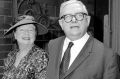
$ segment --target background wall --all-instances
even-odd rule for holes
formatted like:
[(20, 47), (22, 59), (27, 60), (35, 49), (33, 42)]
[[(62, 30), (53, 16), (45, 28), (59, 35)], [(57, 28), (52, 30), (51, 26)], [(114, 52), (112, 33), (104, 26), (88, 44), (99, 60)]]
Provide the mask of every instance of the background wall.
[(12, 11), (13, 13), (12, 9), (13, 11), (12, 5), (13, 7), (13, 1), (11, 0), (0, 0), (0, 79), (1, 79), (3, 70), (3, 60), (7, 55), (8, 52), (10, 52), (8, 51), (12, 49), (12, 39), (11, 38), (7, 38), (6, 36), (6, 38), (3, 36), (5, 32), (5, 30), (9, 28), (11, 26), (7, 25), (10, 24), (12, 21)]

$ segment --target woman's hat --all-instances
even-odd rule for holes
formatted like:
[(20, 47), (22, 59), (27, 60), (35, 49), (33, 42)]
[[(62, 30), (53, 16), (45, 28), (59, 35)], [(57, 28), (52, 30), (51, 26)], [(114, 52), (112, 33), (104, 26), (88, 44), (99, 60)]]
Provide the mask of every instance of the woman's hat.
[(40, 35), (44, 34), (48, 32), (47, 28), (43, 25), (35, 21), (34, 17), (29, 15), (21, 15), (23, 16), (19, 16), (16, 20), (16, 23), (8, 29), (6, 33), (4, 34), (7, 35), (13, 32), (13, 30), (14, 30), (18, 27), (24, 25), (30, 24), (34, 24), (35, 25), (38, 32), (37, 31), (38, 35)]

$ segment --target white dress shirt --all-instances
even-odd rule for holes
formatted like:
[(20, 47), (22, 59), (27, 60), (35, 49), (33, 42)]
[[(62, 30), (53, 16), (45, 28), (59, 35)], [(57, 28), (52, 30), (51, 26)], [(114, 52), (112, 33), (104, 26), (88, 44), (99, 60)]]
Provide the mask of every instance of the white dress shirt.
[(90, 36), (86, 33), (82, 38), (78, 39), (79, 40), (72, 41), (68, 38), (66, 37), (64, 41), (63, 47), (61, 60), (62, 60), (64, 53), (68, 46), (69, 42), (73, 42), (74, 44), (71, 49), (71, 53), (70, 51), (71, 55), (69, 66), (68, 69), (70, 67), (73, 62), (80, 52), (87, 41)]

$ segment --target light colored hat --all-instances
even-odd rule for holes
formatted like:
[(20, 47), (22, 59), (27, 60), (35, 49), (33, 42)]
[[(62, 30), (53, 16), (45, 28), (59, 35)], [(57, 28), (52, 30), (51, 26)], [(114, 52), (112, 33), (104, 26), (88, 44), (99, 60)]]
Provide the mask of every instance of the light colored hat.
[(17, 21), (16, 24), (10, 27), (5, 34), (6, 35), (7, 35), (13, 32), (13, 30), (14, 30), (18, 27), (24, 25), (30, 24), (34, 24), (35, 25), (38, 32), (38, 35), (40, 35), (44, 34), (48, 32), (47, 28), (43, 25), (39, 23), (36, 22), (33, 16), (27, 15), (21, 15), (23, 16), (19, 16), (16, 20)]
[(71, 4), (78, 4), (82, 6), (80, 7), (84, 10), (82, 11), (88, 14), (88, 12), (85, 5), (80, 1), (76, 0), (70, 0), (63, 2), (60, 7), (60, 14), (59, 15), (60, 17), (63, 16), (62, 12), (63, 14), (63, 9), (67, 6)]

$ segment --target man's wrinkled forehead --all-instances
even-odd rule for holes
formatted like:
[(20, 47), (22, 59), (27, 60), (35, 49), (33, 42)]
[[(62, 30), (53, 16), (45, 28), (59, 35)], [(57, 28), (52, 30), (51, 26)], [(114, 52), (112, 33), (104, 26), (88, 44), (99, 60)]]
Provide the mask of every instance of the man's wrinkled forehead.
[(61, 18), (64, 8), (70, 5), (79, 4), (83, 12), (88, 14), (88, 12), (85, 6), (81, 1), (75, 0), (71, 0), (67, 1), (61, 4), (60, 11), (60, 15), (59, 15)]

